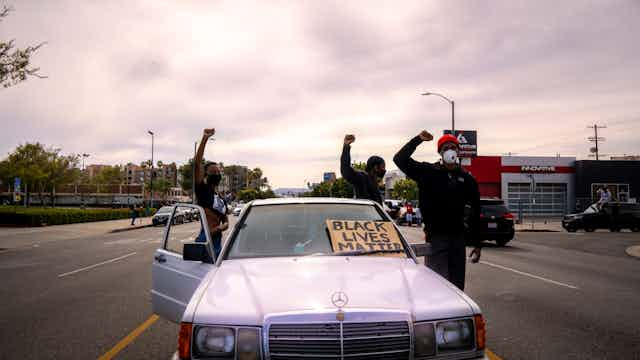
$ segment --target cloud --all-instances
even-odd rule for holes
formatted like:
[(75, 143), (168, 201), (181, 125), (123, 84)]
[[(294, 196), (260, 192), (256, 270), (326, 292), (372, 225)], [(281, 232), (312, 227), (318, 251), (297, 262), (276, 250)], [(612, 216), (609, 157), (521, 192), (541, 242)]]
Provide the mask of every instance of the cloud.
[[(439, 135), (450, 123), (450, 107), (439, 98), (419, 96), (425, 90), (441, 91), (456, 100), (456, 127), (478, 130), (480, 154), (513, 152), (525, 155), (576, 155), (583, 158), (588, 154), (589, 123), (608, 123), (603, 151), (611, 154), (638, 153), (640, 93), (640, 49), (635, 38), (640, 31), (640, 5), (634, 1), (586, 2), (468, 2), (464, 1), (298, 2), (169, 2), (141, 1), (99, 3), (21, 1), (0, 27), (1, 38), (16, 38), (19, 45), (49, 42), (33, 59), (49, 79), (30, 81), (0, 92), (0, 152), (4, 153), (29, 140), (62, 147), (65, 152), (89, 152), (93, 163), (137, 163), (150, 157), (150, 139), (146, 129), (154, 129), (156, 158), (181, 163), (190, 158), (203, 127), (217, 127), (216, 140), (208, 146), (206, 156), (220, 161), (262, 167), (274, 186), (300, 186), (306, 181), (318, 181), (324, 171), (337, 171), (343, 134), (356, 133), (353, 158), (362, 162), (373, 153), (390, 160), (397, 149), (424, 127)], [(425, 144), (416, 152), (417, 159), (432, 160), (436, 157), (433, 144)]]

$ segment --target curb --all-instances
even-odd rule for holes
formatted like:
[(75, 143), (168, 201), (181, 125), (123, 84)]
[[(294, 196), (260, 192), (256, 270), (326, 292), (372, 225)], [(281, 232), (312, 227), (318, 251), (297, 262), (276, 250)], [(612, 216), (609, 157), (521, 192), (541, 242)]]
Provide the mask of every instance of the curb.
[(146, 224), (148, 225), (143, 225), (135, 226), (124, 228), (114, 229), (108, 232), (111, 233), (115, 233), (124, 232), (128, 231), (137, 230), (149, 227), (153, 227), (153, 224)]
[(560, 230), (542, 229), (517, 229), (514, 231), (519, 232), (563, 232)]
[(640, 245), (635, 245), (629, 247), (625, 250), (627, 254), (628, 255), (632, 257), (640, 258)]

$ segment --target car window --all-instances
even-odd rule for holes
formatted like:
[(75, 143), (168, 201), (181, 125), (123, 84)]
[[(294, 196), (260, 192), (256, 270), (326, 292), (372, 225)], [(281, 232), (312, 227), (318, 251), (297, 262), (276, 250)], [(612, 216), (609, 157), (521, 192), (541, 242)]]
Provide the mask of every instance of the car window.
[(156, 212), (159, 213), (171, 213), (173, 208), (174, 207), (170, 207), (166, 206), (161, 208)]
[(206, 242), (206, 236), (202, 228), (202, 224), (200, 221), (200, 216), (186, 217), (185, 218), (184, 213), (192, 209), (188, 207), (178, 207), (176, 210), (176, 217), (173, 218), (168, 229), (167, 241), (163, 249), (179, 254), (183, 254), (184, 243), (201, 242)]
[(484, 216), (493, 216), (500, 217), (504, 215), (505, 213), (509, 212), (508, 208), (503, 204), (487, 204), (485, 205), (481, 205), (481, 211)]
[(239, 229), (232, 240), (231, 246), (226, 259), (254, 257), (292, 256), (319, 254), (328, 255), (332, 253), (331, 243), (326, 227), (326, 219), (345, 220), (387, 221), (373, 205), (346, 204), (282, 204), (280, 205), (264, 205), (251, 207), (244, 221), (238, 225)]

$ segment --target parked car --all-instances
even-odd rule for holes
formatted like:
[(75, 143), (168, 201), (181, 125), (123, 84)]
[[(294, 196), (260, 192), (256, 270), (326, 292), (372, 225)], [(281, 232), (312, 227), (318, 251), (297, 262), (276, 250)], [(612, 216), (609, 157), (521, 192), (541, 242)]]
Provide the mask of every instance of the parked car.
[(591, 205), (581, 213), (565, 215), (562, 221), (563, 228), (570, 232), (574, 232), (581, 229), (591, 233), (597, 229), (608, 229), (613, 232), (616, 232), (627, 228), (634, 232), (640, 231), (640, 204), (634, 203), (624, 203), (612, 202), (604, 204), (601, 208), (596, 204)]
[[(499, 246), (503, 246), (513, 239), (515, 234), (514, 223), (514, 216), (509, 210), (503, 200), (491, 198), (481, 198), (480, 203), (479, 235), (482, 240), (488, 240), (495, 241)], [(465, 226), (467, 233), (469, 229), (469, 222), (468, 217), (470, 213), (470, 209), (468, 206), (464, 215), (468, 218), (465, 221)], [(469, 237), (468, 232), (466, 237)]]
[(395, 220), (399, 215), (400, 209), (402, 206), (402, 202), (401, 200), (389, 199), (385, 199), (383, 202), (383, 207), (384, 209), (391, 218)]
[[(174, 206), (163, 206), (154, 214), (152, 218), (152, 222), (153, 226), (161, 225), (166, 224), (168, 220), (171, 216), (174, 208)], [(181, 224), (185, 223), (187, 216), (185, 210), (179, 209), (176, 213), (174, 218), (172, 220), (174, 224)]]
[[(188, 359), (214, 358), (237, 359), (425, 359), (429, 358), (466, 359), (484, 359), (485, 329), (481, 310), (472, 299), (418, 261), (417, 256), (424, 256), (424, 247), (409, 245), (380, 205), (368, 200), (308, 198), (254, 200), (248, 204), (237, 224), (228, 236), (218, 259), (213, 262), (211, 242), (191, 243), (186, 241), (181, 230), (172, 235), (173, 224), (168, 227), (161, 247), (155, 253), (152, 265), (152, 312), (179, 324), (178, 351), (173, 358)], [(328, 219), (337, 221), (356, 220), (373, 224), (389, 224), (397, 245), (394, 249), (334, 251), (326, 223)], [(209, 240), (206, 218), (202, 217), (203, 228)]]
[(241, 213), (244, 207), (244, 204), (238, 204), (237, 206), (233, 208), (232, 213), (235, 216), (239, 216)]

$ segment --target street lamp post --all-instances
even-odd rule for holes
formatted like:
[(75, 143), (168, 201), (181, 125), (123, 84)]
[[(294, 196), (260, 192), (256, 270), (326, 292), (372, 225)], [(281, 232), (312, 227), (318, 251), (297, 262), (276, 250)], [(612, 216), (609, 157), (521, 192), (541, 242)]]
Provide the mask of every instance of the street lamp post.
[[(87, 158), (91, 155), (87, 153), (83, 153), (82, 156), (82, 169), (81, 174), (82, 172), (81, 181), (86, 169), (85, 168), (85, 158)], [(81, 207), (84, 207), (84, 198), (83, 194), (84, 194), (81, 187), (80, 191), (81, 197)], [(82, 186), (82, 181), (80, 185)]]
[(433, 92), (426, 92), (421, 94), (421, 95), (426, 96), (432, 95), (437, 96), (445, 100), (450, 103), (451, 107), (451, 129), (452, 135), (456, 135), (454, 134), (455, 128), (455, 102), (452, 100), (441, 94)]
[(153, 188), (154, 168), (154, 134), (155, 133), (150, 130), (148, 130), (148, 134), (151, 135), (152, 140), (151, 149), (151, 162), (150, 181), (150, 207), (153, 207)]

